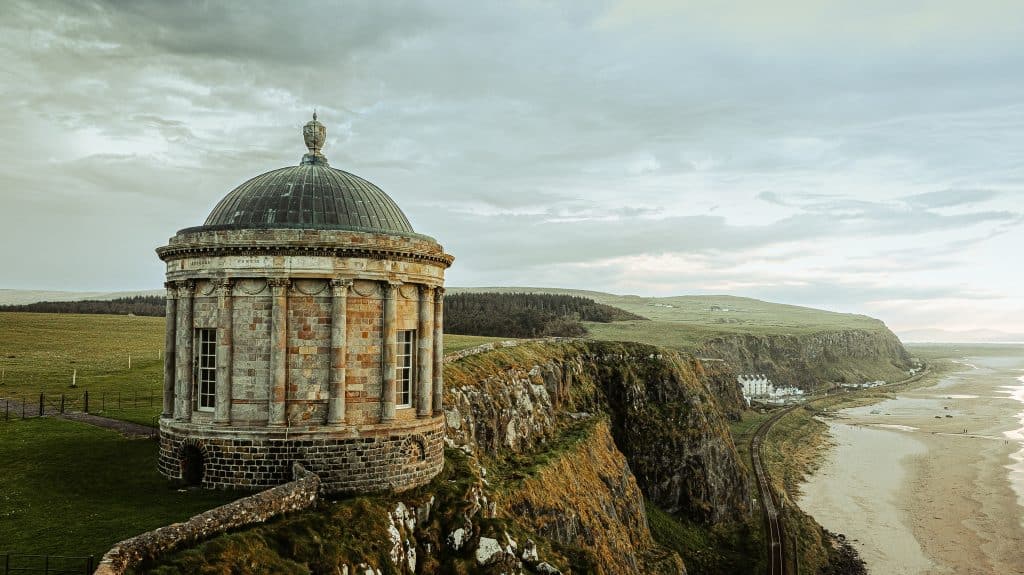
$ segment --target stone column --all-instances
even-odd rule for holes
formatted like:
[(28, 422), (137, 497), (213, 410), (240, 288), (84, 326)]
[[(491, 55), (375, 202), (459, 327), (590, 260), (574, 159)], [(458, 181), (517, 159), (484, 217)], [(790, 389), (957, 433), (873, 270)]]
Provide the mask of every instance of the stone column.
[(346, 405), (345, 388), (347, 344), (347, 297), (348, 289), (352, 284), (351, 280), (345, 280), (337, 278), (331, 281), (332, 298), (331, 317), (331, 338), (329, 380), (329, 394), (327, 414), (327, 425), (343, 425), (346, 420)]
[(217, 375), (215, 393), (215, 409), (213, 423), (217, 425), (230, 425), (231, 421), (233, 352), (233, 299), (232, 294), (233, 280), (225, 279), (220, 282), (218, 298), (217, 345)]
[(443, 368), (444, 364), (443, 339), (443, 308), (445, 291), (443, 287), (437, 287), (434, 293), (434, 322), (433, 329), (434, 333), (433, 350), (434, 354), (433, 363), (433, 390), (432, 411), (434, 415), (440, 414), (443, 410)]
[(192, 402), (193, 380), (193, 343), (194, 339), (193, 318), (193, 298), (195, 286), (195, 282), (191, 280), (178, 282), (178, 303), (176, 333), (176, 388), (174, 414), (174, 418), (179, 421), (190, 421), (193, 408)]
[(177, 288), (174, 282), (166, 282), (165, 287), (167, 291), (166, 298), (165, 327), (165, 341), (163, 375), (163, 401), (161, 418), (165, 419), (174, 417), (176, 389), (175, 388), (176, 356), (175, 354), (176, 342), (177, 316)]
[(287, 291), (290, 281), (286, 278), (269, 278), (268, 283), (272, 292), (271, 361), (271, 376), (268, 407), (269, 417), (268, 424), (272, 426), (282, 426), (286, 425), (287, 370)]
[(386, 421), (395, 419), (397, 354), (396, 345), (397, 332), (396, 321), (396, 296), (399, 283), (388, 282), (383, 284), (383, 313), (382, 346), (383, 363), (381, 407), (381, 420)]
[(417, 400), (417, 417), (429, 417), (432, 413), (432, 392), (433, 358), (434, 354), (433, 343), (434, 294), (431, 286), (419, 285), (419, 305), (417, 356), (418, 363), (417, 386), (416, 394)]

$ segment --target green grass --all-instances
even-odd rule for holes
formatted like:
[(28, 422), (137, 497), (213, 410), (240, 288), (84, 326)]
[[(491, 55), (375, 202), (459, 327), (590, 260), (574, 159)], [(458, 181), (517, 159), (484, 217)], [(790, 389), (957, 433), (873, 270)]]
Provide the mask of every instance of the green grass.
[[(11, 398), (28, 403), (29, 412), (38, 409), (39, 394), (43, 393), (49, 403), (59, 404), (60, 395), (65, 394), (68, 407), (81, 410), (82, 391), (90, 391), (90, 413), (155, 426), (162, 408), (163, 361), (160, 357), (164, 343), (164, 318), (106, 315), (0, 312), (0, 398)], [(454, 335), (445, 335), (444, 352), (448, 353), (507, 338)], [(71, 388), (72, 374), (77, 371), (77, 387)], [(128, 355), (132, 356), (132, 368), (128, 368)]]
[[(37, 406), (40, 392), (56, 405), (61, 394), (65, 394), (70, 408), (72, 402), (80, 402), (83, 391), (88, 390), (90, 395), (90, 412), (150, 424), (161, 411), (162, 381), (163, 318), (103, 315), (51, 314), (10, 312), (0, 312), (0, 398), (13, 398), (27, 401), (30, 406)], [(77, 387), (71, 388), (72, 374), (77, 371)], [(149, 397), (157, 398), (149, 408)], [(133, 365), (128, 369), (128, 355)], [(118, 409), (118, 394), (122, 407)]]
[(764, 572), (765, 566), (763, 535), (759, 525), (759, 515), (755, 514), (748, 522), (708, 527), (691, 522), (662, 510), (644, 499), (648, 524), (654, 540), (660, 545), (677, 552), (683, 559), (689, 572), (709, 575)]
[(443, 352), (446, 354), (466, 349), (487, 343), (507, 340), (513, 338), (505, 338), (481, 336), (466, 335), (444, 334)]
[(97, 559), (116, 542), (154, 528), (181, 520), (236, 498), (240, 494), (221, 491), (197, 490), (180, 491), (156, 472), (157, 444), (153, 440), (127, 439), (112, 431), (50, 417), (22, 421), (0, 422), (0, 459), (3, 471), (0, 475), (0, 553), (27, 554), (95, 555)]
[(604, 324), (589, 322), (584, 323), (592, 339), (616, 341), (632, 341), (680, 349), (692, 349), (708, 339), (729, 334), (778, 335), (802, 335), (832, 330), (881, 330), (886, 328), (881, 321), (863, 315), (831, 312), (812, 308), (774, 303), (748, 298), (718, 295), (678, 296), (661, 298), (611, 294), (580, 290), (523, 287), (519, 288), (450, 288), (450, 292), (522, 292), (567, 294), (591, 298), (600, 303), (617, 307), (644, 317), (651, 321), (627, 321)]

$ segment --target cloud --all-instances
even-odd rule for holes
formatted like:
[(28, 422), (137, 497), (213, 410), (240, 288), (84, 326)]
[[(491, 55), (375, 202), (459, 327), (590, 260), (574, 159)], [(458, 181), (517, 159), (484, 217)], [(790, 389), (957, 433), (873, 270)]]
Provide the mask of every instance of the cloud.
[[(298, 131), (314, 106), (329, 128), (326, 153), (333, 165), (366, 177), (391, 193), (421, 232), (436, 236), (458, 259), (449, 276), (454, 283), (527, 283), (668, 293), (714, 289), (864, 310), (877, 300), (950, 301), (952, 293), (1015, 296), (1021, 275), (1008, 265), (1022, 236), (1019, 198), (1024, 186), (1018, 139), (1024, 124), (1024, 80), (1006, 71), (1024, 68), (1020, 7), (1014, 3), (929, 3), (894, 12), (873, 2), (829, 4), (787, 0), (766, 7), (649, 1), (485, 4), (453, 2), (151, 2), (14, 2), (0, 21), (0, 57), (5, 63), (0, 148), (0, 258), (8, 287), (110, 289), (153, 287), (162, 280), (152, 249), (181, 227), (199, 224), (222, 195), (255, 174), (297, 162), (304, 151)], [(23, 237), (38, 238), (25, 258)]]

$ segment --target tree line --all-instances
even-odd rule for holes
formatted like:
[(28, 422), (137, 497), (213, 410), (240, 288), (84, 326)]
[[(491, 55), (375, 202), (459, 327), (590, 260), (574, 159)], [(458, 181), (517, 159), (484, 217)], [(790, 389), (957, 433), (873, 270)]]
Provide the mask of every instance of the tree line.
[(598, 303), (586, 297), (556, 294), (512, 293), (487, 293), (452, 293), (445, 296), (444, 332), (454, 334), (522, 338), (559, 336), (564, 337), (574, 337), (586, 334), (586, 329), (581, 322), (586, 321), (606, 323), (613, 321), (647, 319), (615, 307)]
[[(586, 335), (585, 321), (606, 323), (614, 321), (647, 319), (615, 307), (598, 303), (586, 297), (556, 294), (512, 293), (487, 293), (449, 294), (445, 296), (445, 311), (444, 332), (454, 334), (522, 338), (560, 336), (565, 338)], [(108, 300), (48, 301), (19, 305), (0, 306), (0, 311), (55, 313), (135, 315), (161, 317), (165, 315), (165, 298), (160, 296), (133, 296)]]
[(55, 301), (46, 301), (20, 305), (8, 305), (0, 306), (0, 311), (51, 313), (93, 314), (107, 314), (124, 315), (131, 314), (139, 316), (164, 316), (166, 298), (159, 296), (134, 296), (103, 300)]

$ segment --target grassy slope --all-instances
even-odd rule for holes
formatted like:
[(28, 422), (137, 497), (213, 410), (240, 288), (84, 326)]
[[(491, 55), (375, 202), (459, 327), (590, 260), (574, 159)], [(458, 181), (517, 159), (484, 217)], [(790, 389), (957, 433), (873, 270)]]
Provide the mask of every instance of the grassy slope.
[(0, 475), (0, 553), (30, 554), (94, 555), (98, 558), (117, 541), (160, 526), (185, 519), (199, 512), (229, 501), (237, 496), (229, 492), (200, 490), (179, 491), (156, 472), (157, 443), (151, 440), (127, 439), (112, 431), (52, 418), (0, 422), (0, 459), (3, 463)]
[(862, 315), (838, 313), (804, 307), (773, 303), (747, 298), (719, 295), (656, 297), (626, 296), (579, 290), (522, 287), (518, 288), (450, 288), (452, 293), (493, 291), (504, 292), (561, 293), (592, 298), (597, 302), (618, 307), (645, 317), (651, 321), (629, 321), (606, 324), (586, 323), (591, 337), (602, 340), (633, 341), (682, 349), (689, 349), (708, 339), (719, 335), (739, 333), (760, 335), (781, 334), (799, 335), (823, 331), (855, 329), (875, 330), (884, 329), (884, 324), (878, 320)]

